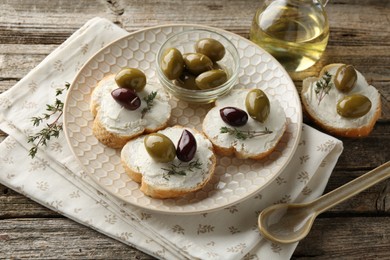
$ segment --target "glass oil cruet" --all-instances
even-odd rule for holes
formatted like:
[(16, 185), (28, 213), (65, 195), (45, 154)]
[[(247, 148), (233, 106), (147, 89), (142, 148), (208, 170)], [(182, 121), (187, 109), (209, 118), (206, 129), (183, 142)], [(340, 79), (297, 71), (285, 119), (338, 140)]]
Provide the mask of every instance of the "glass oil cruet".
[(265, 0), (262, 5), (257, 11), (254, 17), (250, 31), (250, 40), (257, 44), (276, 58), (284, 67), (288, 72), (297, 72), (302, 71), (312, 66), (319, 60), (327, 45), (329, 34), (329, 25), (326, 13), (324, 9), (327, 1), (313, 0)]

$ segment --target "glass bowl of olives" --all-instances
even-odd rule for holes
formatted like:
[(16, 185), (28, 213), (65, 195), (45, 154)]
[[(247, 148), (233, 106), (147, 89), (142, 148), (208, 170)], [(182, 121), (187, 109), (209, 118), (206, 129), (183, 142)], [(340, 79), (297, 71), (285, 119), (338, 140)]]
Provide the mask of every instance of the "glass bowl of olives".
[(193, 29), (177, 33), (172, 36), (163, 43), (158, 51), (156, 59), (157, 73), (159, 79), (164, 88), (172, 95), (181, 100), (192, 103), (210, 103), (227, 93), (233, 88), (238, 79), (239, 63), (239, 55), (237, 49), (231, 41), (223, 35), (217, 32), (206, 29)]

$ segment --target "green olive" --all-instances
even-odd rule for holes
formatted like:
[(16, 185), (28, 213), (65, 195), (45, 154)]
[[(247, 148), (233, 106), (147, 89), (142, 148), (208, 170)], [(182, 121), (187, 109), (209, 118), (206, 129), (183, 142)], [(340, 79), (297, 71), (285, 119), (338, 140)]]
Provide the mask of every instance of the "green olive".
[(365, 115), (366, 114), (370, 111), (372, 105), (370, 100), (365, 96), (360, 94), (352, 94), (347, 96), (346, 96), (339, 100), (337, 104), (337, 113), (342, 116), (348, 118), (358, 118)]
[(205, 38), (198, 40), (195, 45), (195, 48), (196, 52), (201, 53), (205, 55), (211, 59), (214, 62), (221, 60), (224, 56), (225, 54), (225, 47), (218, 41), (214, 39), (210, 38)]
[(247, 112), (253, 119), (262, 123), (266, 122), (265, 121), (268, 117), (270, 113), (270, 104), (269, 100), (267, 96), (262, 90), (258, 89), (254, 89), (250, 91), (249, 91), (246, 97), (245, 103)]
[(122, 88), (126, 88), (135, 90), (137, 92), (142, 91), (144, 88), (146, 84), (146, 77), (144, 73), (140, 70), (135, 68), (124, 68), (118, 72), (115, 77), (115, 80), (118, 86)]
[(214, 88), (221, 85), (226, 82), (228, 78), (226, 72), (223, 70), (216, 69), (218, 70), (211, 70), (204, 72), (196, 77), (195, 81), (196, 81), (197, 86), (201, 89), (209, 89)]
[(165, 50), (162, 56), (162, 59), (160, 65), (162, 70), (166, 77), (170, 80), (178, 79), (180, 76), (184, 68), (184, 61), (181, 53), (178, 49), (174, 48), (170, 48), (166, 50)]
[(183, 55), (184, 62), (185, 64), (185, 68), (190, 72), (195, 75), (198, 75), (208, 70), (211, 70), (213, 66), (213, 62), (206, 55), (199, 53), (188, 53)]
[(178, 86), (186, 89), (195, 90), (199, 90), (199, 89), (195, 81), (196, 77), (196, 76), (193, 75), (186, 70), (185, 69), (179, 79), (173, 81), (174, 84)]
[(357, 80), (357, 74), (353, 66), (351, 65), (343, 65), (338, 68), (334, 77), (334, 83), (337, 89), (342, 92), (346, 93), (352, 90)]
[(155, 161), (164, 163), (172, 161), (175, 158), (176, 154), (176, 150), (174, 145), (172, 141), (166, 136), (162, 134), (158, 133), (154, 133), (150, 134), (144, 138), (144, 145), (148, 153)]

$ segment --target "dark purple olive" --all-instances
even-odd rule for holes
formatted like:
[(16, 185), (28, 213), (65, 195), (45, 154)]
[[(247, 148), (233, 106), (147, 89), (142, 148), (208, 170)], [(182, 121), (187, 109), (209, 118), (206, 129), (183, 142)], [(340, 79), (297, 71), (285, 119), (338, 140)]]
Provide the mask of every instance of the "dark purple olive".
[(197, 144), (195, 138), (191, 132), (187, 130), (184, 130), (178, 142), (178, 144), (176, 150), (176, 155), (178, 159), (184, 162), (188, 162), (192, 160), (194, 158), (197, 148)]
[(135, 110), (140, 107), (141, 103), (141, 100), (133, 89), (125, 88), (117, 88), (112, 91), (111, 94), (115, 101), (127, 109), (131, 110)]
[(232, 126), (242, 126), (246, 124), (248, 120), (248, 115), (244, 110), (234, 107), (225, 107), (221, 109), (220, 110), (220, 115), (223, 121), (228, 124)]

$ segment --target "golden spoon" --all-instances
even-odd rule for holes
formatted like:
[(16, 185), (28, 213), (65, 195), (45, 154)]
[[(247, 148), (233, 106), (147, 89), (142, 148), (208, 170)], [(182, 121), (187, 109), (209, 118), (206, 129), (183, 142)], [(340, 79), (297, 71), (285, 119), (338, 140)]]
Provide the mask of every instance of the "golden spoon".
[(293, 204), (279, 204), (268, 207), (261, 212), (258, 219), (258, 224), (261, 234), (266, 238), (272, 241), (280, 243), (292, 243), (302, 240), (309, 232), (315, 219), (319, 214), (348, 199), (379, 182), (383, 181), (390, 176), (390, 160), (384, 164), (344, 185), (324, 195), (309, 203)]

